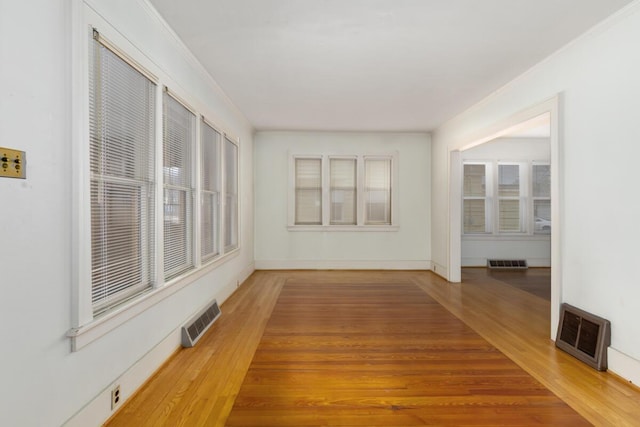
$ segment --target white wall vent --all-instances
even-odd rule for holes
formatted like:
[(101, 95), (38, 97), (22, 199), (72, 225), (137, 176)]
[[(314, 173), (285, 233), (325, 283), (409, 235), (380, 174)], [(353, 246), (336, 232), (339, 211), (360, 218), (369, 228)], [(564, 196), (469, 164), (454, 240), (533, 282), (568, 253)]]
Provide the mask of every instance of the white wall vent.
[(221, 314), (220, 309), (218, 305), (217, 300), (213, 300), (213, 302), (194, 315), (182, 328), (182, 347), (193, 347), (202, 336)]
[(560, 320), (556, 340), (556, 346), (596, 369), (604, 372), (607, 368), (607, 349), (610, 344), (610, 321), (589, 313), (565, 303), (561, 305)]
[(491, 269), (526, 269), (528, 268), (526, 260), (515, 260), (493, 259), (487, 259), (487, 267)]

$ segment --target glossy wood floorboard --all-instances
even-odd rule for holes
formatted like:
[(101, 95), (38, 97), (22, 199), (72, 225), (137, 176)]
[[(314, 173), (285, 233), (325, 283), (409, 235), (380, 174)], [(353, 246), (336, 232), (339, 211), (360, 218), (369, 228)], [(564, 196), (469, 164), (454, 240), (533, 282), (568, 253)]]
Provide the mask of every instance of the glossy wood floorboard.
[[(277, 408), (269, 408), (274, 399), (288, 399), (296, 405), (311, 409), (293, 425), (324, 425), (323, 410), (331, 403), (335, 403), (331, 413), (339, 414), (342, 420), (357, 425), (363, 418), (346, 407), (354, 403), (368, 405), (365, 410), (379, 417), (380, 425), (413, 425), (398, 416), (409, 418), (419, 399), (430, 404), (439, 425), (456, 425), (465, 419), (476, 425), (495, 425), (493, 415), (518, 417), (519, 404), (548, 407), (551, 401), (546, 387), (595, 425), (637, 426), (640, 419), (640, 391), (612, 375), (595, 371), (573, 358), (555, 349), (549, 338), (549, 302), (494, 279), (480, 271), (463, 274), (464, 284), (450, 284), (430, 272), (390, 271), (260, 271), (253, 274), (222, 306), (223, 315), (194, 348), (180, 350), (108, 421), (108, 426), (223, 426), (230, 422), (248, 426), (231, 410), (258, 410), (272, 418), (274, 425), (287, 425), (288, 414), (276, 414)], [(344, 302), (338, 311), (352, 317), (368, 328), (369, 333), (356, 335), (352, 326), (339, 322), (333, 314), (317, 332), (324, 334), (333, 331), (334, 348), (371, 349), (378, 348), (378, 352), (333, 352), (333, 361), (314, 352), (303, 356), (302, 347), (319, 344), (329, 346), (328, 341), (317, 335), (300, 335), (319, 314), (302, 322), (297, 314), (307, 314), (294, 303), (297, 297), (281, 292), (285, 283), (300, 286), (360, 286), (368, 284), (395, 284), (405, 287), (414, 298), (400, 316), (419, 319), (419, 329), (411, 328), (401, 319), (382, 324), (379, 320), (395, 310), (387, 305), (373, 312), (365, 303), (369, 297), (349, 305)], [(271, 386), (267, 402), (261, 404), (252, 396), (267, 383), (281, 381), (281, 374), (257, 375), (250, 367), (253, 361), (266, 370), (287, 366), (276, 350), (287, 348), (306, 368), (291, 376), (292, 385), (285, 391)], [(512, 365), (507, 369), (511, 374), (505, 375), (496, 367), (504, 361), (500, 351), (542, 384), (531, 397), (512, 391), (521, 383), (530, 384), (531, 378)], [(339, 391), (327, 392), (328, 387), (342, 380), (329, 368), (351, 365), (347, 383), (358, 386), (358, 397)], [(390, 368), (401, 366), (406, 374), (397, 376), (374, 377), (371, 368)], [(549, 419), (542, 416), (525, 425), (574, 425), (564, 418)], [(467, 338), (483, 356), (482, 362), (464, 347), (456, 347), (455, 337)], [(441, 318), (451, 312), (466, 325), (444, 326)], [(386, 345), (379, 338), (392, 329), (408, 341), (402, 344), (393, 336)], [(326, 391), (326, 397), (310, 399), (308, 383), (313, 381), (315, 387)], [(413, 312), (416, 305), (444, 311), (442, 316)], [(384, 384), (384, 395), (362, 389), (363, 385)], [(450, 364), (465, 364), (468, 370), (454, 378)], [(454, 396), (452, 389), (466, 387), (475, 391), (475, 395)], [(276, 339), (288, 324), (292, 327), (286, 340)], [(425, 351), (424, 335), (434, 340), (429, 351)], [(502, 398), (490, 393), (501, 388), (507, 391)], [(487, 380), (479, 380), (478, 372), (492, 373)], [(317, 299), (329, 302), (330, 291)], [(263, 335), (268, 324), (274, 327), (273, 332)], [(313, 369), (323, 369), (322, 375), (314, 377)], [(275, 303), (283, 296), (282, 312)], [(397, 346), (408, 351), (398, 355)], [(428, 374), (432, 378), (413, 381)], [(482, 403), (492, 399), (494, 407)]]

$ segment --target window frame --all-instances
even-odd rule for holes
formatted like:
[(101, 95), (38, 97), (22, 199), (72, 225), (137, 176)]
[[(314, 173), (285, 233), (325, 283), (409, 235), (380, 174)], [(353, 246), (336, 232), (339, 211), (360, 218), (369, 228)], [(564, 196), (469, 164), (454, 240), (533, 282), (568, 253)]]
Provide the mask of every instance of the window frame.
[[(71, 327), (67, 334), (70, 339), (71, 351), (77, 351), (192, 283), (208, 274), (221, 265), (235, 258), (242, 248), (241, 212), (242, 184), (240, 167), (242, 147), (240, 139), (220, 126), (213, 126), (221, 135), (233, 141), (237, 149), (236, 163), (237, 179), (237, 208), (235, 215), (237, 246), (211, 259), (203, 260), (200, 251), (200, 130), (200, 117), (214, 117), (208, 104), (202, 102), (195, 96), (180, 89), (181, 85), (94, 11), (82, 4), (74, 4), (73, 9), (72, 66), (72, 118), (74, 123), (72, 141), (72, 219), (72, 242)], [(154, 153), (155, 177), (153, 190), (155, 197), (153, 232), (154, 268), (153, 273), (155, 278), (152, 287), (98, 313), (94, 311), (91, 299), (91, 250), (92, 246), (89, 150), (89, 51), (95, 30), (111, 51), (153, 81), (155, 85), (155, 112), (153, 126), (155, 130)], [(164, 279), (163, 225), (164, 221), (163, 193), (164, 189), (163, 170), (163, 93), (165, 85), (172, 90), (172, 96), (196, 114), (196, 134), (192, 157), (193, 223), (191, 235), (193, 247), (194, 268), (168, 280)], [(221, 187), (221, 199), (225, 190)]]
[[(313, 153), (307, 154), (301, 153), (289, 154), (288, 216), (287, 229), (291, 231), (372, 231), (393, 232), (399, 230), (398, 187), (399, 189), (398, 152), (384, 153), (349, 153), (345, 154), (337, 153), (327, 153), (321, 154)], [(366, 158), (371, 159), (389, 159), (391, 163), (390, 181), (391, 195), (391, 224), (365, 224), (364, 205), (364, 166)], [(322, 223), (317, 225), (295, 224), (296, 196), (296, 174), (295, 163), (296, 159), (317, 159), (321, 160), (322, 204)], [(330, 163), (331, 159), (352, 159), (356, 161), (356, 224), (331, 224), (331, 194)]]

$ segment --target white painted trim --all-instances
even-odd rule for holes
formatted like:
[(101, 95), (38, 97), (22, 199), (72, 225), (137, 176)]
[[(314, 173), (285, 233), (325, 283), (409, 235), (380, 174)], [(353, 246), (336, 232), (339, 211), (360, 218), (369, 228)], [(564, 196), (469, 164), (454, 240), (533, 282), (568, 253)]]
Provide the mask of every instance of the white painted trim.
[(255, 260), (255, 268), (258, 270), (328, 270), (332, 269), (339, 270), (431, 270), (431, 261), (427, 260), (404, 260), (398, 261), (368, 260), (364, 261), (354, 260)]
[(550, 241), (551, 237), (550, 234), (532, 234), (521, 233), (517, 234), (502, 234), (498, 235), (494, 234), (462, 234), (462, 241), (470, 242), (473, 241), (481, 242), (496, 241), (528, 241), (526, 242), (535, 241)]
[(608, 361), (608, 370), (639, 387), (640, 385), (640, 360), (635, 359), (609, 346), (607, 355)]
[(319, 225), (315, 226), (309, 225), (287, 226), (287, 231), (300, 232), (328, 232), (326, 231), (337, 232), (395, 232), (399, 231), (400, 226), (386, 225), (343, 225)]
[(431, 264), (431, 270), (436, 274), (446, 280), (448, 280), (448, 272), (447, 267), (443, 265), (432, 261)]
[[(487, 267), (487, 258), (473, 257), (463, 257), (462, 260), (462, 267)], [(531, 258), (525, 257), (528, 267), (551, 267), (551, 258)]]

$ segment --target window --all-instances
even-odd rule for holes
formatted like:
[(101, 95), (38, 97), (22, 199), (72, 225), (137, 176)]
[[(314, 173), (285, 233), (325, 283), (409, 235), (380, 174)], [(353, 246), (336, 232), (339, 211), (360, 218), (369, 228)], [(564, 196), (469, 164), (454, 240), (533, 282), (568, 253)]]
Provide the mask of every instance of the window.
[(163, 161), (164, 197), (164, 269), (165, 281), (174, 278), (194, 267), (192, 230), (193, 224), (192, 154), (195, 143), (196, 117), (193, 113), (165, 91), (163, 102)]
[(357, 174), (356, 163), (356, 159), (330, 158), (330, 199), (331, 203), (330, 224), (355, 225), (357, 220), (356, 213), (357, 196), (356, 179)]
[(225, 232), (224, 247), (225, 253), (237, 248), (238, 244), (238, 152), (237, 145), (225, 136), (224, 152), (225, 160), (224, 164), (225, 172), (225, 220), (224, 228)]
[(120, 302), (152, 287), (154, 282), (155, 166), (154, 146), (156, 137), (154, 124), (156, 84), (102, 43), (96, 33), (91, 43), (89, 63), (89, 120), (91, 243), (91, 297), (94, 316)]
[(365, 158), (364, 194), (365, 208), (365, 224), (386, 225), (391, 225), (391, 158)]
[(295, 225), (322, 225), (322, 160), (318, 158), (295, 158)]
[(534, 229), (534, 233), (539, 234), (549, 234), (551, 230), (551, 178), (550, 165), (546, 164), (534, 164), (532, 167), (532, 189), (533, 207)]
[(491, 161), (487, 162), (464, 162), (463, 167), (463, 234), (549, 234), (551, 226), (550, 215), (551, 202), (550, 195), (550, 168), (549, 164), (519, 162), (507, 163)]
[[(289, 225), (291, 230), (347, 230), (371, 228), (380, 230), (391, 229), (395, 225), (394, 208), (396, 197), (393, 187), (395, 182), (394, 173), (395, 155), (372, 156), (356, 155), (346, 156), (342, 155), (306, 156), (292, 156), (291, 176), (292, 188)], [(295, 226), (311, 226), (307, 228)]]
[(212, 259), (220, 254), (219, 232), (220, 224), (220, 156), (221, 134), (202, 119), (201, 124), (201, 181), (200, 185), (201, 191), (201, 256), (203, 262)]
[(463, 194), (463, 209), (464, 215), (463, 232), (468, 234), (473, 233), (484, 233), (488, 231), (487, 222), (487, 165), (483, 164), (464, 164)]

